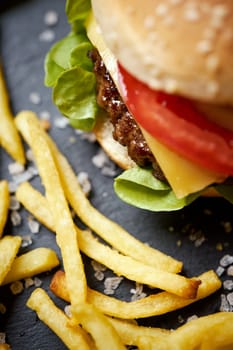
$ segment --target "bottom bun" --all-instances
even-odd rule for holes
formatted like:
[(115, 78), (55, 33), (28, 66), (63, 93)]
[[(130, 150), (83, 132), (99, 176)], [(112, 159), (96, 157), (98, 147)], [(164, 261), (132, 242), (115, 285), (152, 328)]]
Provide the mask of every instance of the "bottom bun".
[[(100, 145), (112, 161), (113, 161), (121, 168), (125, 170), (131, 168), (137, 164), (128, 156), (127, 148), (123, 146), (113, 139), (112, 133), (113, 131), (113, 127), (110, 121), (107, 116), (103, 114), (103, 115), (99, 116), (94, 131), (97, 140)], [(216, 191), (214, 187), (209, 187), (203, 192), (202, 196), (207, 197), (221, 197), (221, 194)]]

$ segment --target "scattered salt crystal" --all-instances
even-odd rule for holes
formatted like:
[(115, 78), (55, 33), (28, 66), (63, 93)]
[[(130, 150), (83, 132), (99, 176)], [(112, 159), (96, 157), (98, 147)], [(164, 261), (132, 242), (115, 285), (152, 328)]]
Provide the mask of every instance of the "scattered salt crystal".
[(52, 42), (55, 38), (55, 33), (54, 31), (50, 29), (47, 29), (45, 30), (39, 34), (39, 40), (43, 42)]
[(19, 184), (23, 182), (28, 181), (35, 177), (37, 174), (38, 176), (38, 171), (36, 167), (30, 166), (29, 166), (27, 170), (19, 174), (15, 175), (13, 179), (16, 184)]
[(24, 289), (23, 284), (21, 281), (17, 281), (13, 282), (10, 286), (10, 289), (12, 293), (12, 294), (16, 295), (21, 293)]
[(105, 276), (103, 272), (101, 271), (97, 271), (94, 273), (94, 277), (99, 281), (103, 281)]
[(107, 156), (101, 148), (94, 157), (93, 155), (92, 162), (97, 168), (103, 168), (104, 165), (108, 162), (108, 158)]
[(81, 136), (79, 137), (83, 140), (86, 140), (91, 143), (97, 142), (96, 141), (96, 137), (94, 133), (90, 132), (83, 132), (79, 130), (75, 129), (75, 133), (76, 133)]
[(94, 260), (91, 261), (92, 268), (93, 266), (94, 271), (106, 271), (106, 267), (100, 263)]
[(40, 287), (42, 285), (42, 281), (37, 277), (34, 277), (34, 283), (35, 287)]
[(8, 170), (10, 174), (10, 175), (14, 175), (21, 174), (24, 170), (24, 166), (21, 164), (17, 162), (12, 162), (14, 163), (10, 163), (8, 166)]
[(10, 181), (9, 184), (9, 191), (11, 194), (16, 192), (18, 185), (16, 182), (12, 181)]
[(31, 233), (35, 234), (39, 232), (40, 226), (39, 222), (31, 218), (29, 218), (28, 222), (28, 226)]
[(229, 291), (233, 290), (233, 281), (231, 280), (225, 280), (223, 283), (223, 287), (224, 289)]
[(58, 22), (58, 14), (57, 12), (53, 10), (50, 10), (46, 12), (44, 16), (44, 23), (48, 26), (55, 26)]
[(228, 293), (227, 296), (227, 300), (232, 307), (233, 305), (233, 291), (232, 293)]
[(193, 315), (189, 317), (188, 317), (186, 321), (189, 322), (194, 320), (199, 318), (198, 317), (197, 315)]
[(77, 176), (79, 182), (82, 188), (82, 189), (86, 196), (88, 196), (91, 190), (91, 182), (90, 184), (88, 173), (84, 172), (79, 172)]
[(21, 246), (22, 248), (30, 246), (32, 243), (32, 239), (30, 235), (24, 235), (26, 236), (22, 236), (22, 241)]
[(24, 282), (25, 288), (28, 288), (34, 285), (34, 280), (31, 278), (25, 278)]
[(72, 317), (71, 309), (70, 305), (66, 305), (64, 309), (65, 314), (70, 318)]
[(195, 240), (194, 245), (196, 247), (200, 247), (206, 240), (207, 239), (203, 236)]
[(178, 315), (178, 323), (182, 324), (183, 322), (184, 324), (185, 320), (182, 315)]
[(233, 276), (233, 266), (229, 266), (227, 270), (227, 275), (229, 276)]
[(131, 301), (134, 301), (139, 300), (147, 296), (146, 293), (143, 292), (143, 284), (137, 283), (136, 282), (136, 286), (135, 290), (134, 288), (130, 290), (130, 293), (133, 294), (131, 298)]
[(123, 279), (123, 277), (109, 277), (105, 279), (104, 284), (105, 290), (104, 288), (104, 293), (107, 294), (114, 294), (114, 292), (118, 287)]
[(34, 104), (37, 105), (41, 103), (41, 97), (39, 93), (35, 92), (31, 92), (29, 95), (29, 101)]
[(2, 303), (0, 303), (0, 314), (2, 314), (2, 315), (6, 313), (7, 310), (5, 305)]
[(117, 172), (117, 171), (116, 167), (114, 163), (111, 163), (108, 165), (103, 166), (102, 170), (101, 168), (101, 173), (106, 176), (110, 176), (111, 177), (116, 176)]
[(72, 144), (76, 143), (77, 140), (76, 139), (74, 136), (70, 136), (69, 139), (69, 143)]
[(204, 214), (209, 216), (213, 214), (213, 212), (209, 209), (205, 208), (207, 209), (204, 209)]
[(221, 302), (220, 306), (219, 311), (223, 311), (227, 312), (231, 311), (231, 308), (229, 303), (225, 295), (223, 294), (221, 294)]
[(20, 204), (19, 202), (13, 194), (11, 197), (10, 195), (10, 204), (9, 208), (12, 210), (16, 210), (20, 209)]
[(13, 226), (17, 226), (21, 224), (21, 217), (19, 213), (17, 211), (13, 210), (10, 215), (10, 218)]
[(2, 332), (0, 332), (0, 344), (4, 344), (6, 341), (6, 333)]
[(66, 128), (67, 125), (69, 125), (69, 119), (65, 117), (59, 116), (61, 117), (56, 118), (54, 121), (55, 128), (56, 127), (62, 129)]
[(50, 115), (49, 111), (44, 110), (46, 111), (41, 111), (39, 114), (40, 119), (45, 120), (50, 120), (51, 118), (51, 113)]
[(227, 254), (223, 256), (220, 261), (220, 265), (224, 267), (226, 267), (232, 264), (233, 264), (233, 256), (228, 254)]
[(216, 270), (216, 273), (219, 277), (223, 275), (221, 274), (223, 274), (225, 270), (222, 266), (218, 266)]

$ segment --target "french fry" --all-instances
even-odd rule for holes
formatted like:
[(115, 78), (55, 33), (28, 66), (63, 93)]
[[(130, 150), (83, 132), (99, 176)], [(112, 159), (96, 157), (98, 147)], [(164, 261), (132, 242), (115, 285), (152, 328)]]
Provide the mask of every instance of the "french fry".
[[(202, 344), (204, 344), (204, 349), (233, 349), (233, 329), (232, 325), (233, 319), (233, 312), (219, 312), (207, 316), (203, 316), (188, 322), (171, 333), (169, 337), (168, 337), (171, 348), (175, 350), (184, 350), (188, 349), (192, 350), (199, 349), (203, 349)], [(157, 349), (155, 345), (152, 349)]]
[[(159, 268), (172, 272), (180, 272), (182, 268), (182, 262), (178, 261), (154, 248), (152, 248), (138, 240), (126, 231), (120, 226), (103, 215), (93, 207), (83, 192), (72, 169), (67, 160), (59, 151), (57, 147), (50, 137), (44, 132), (44, 136), (51, 147), (66, 195), (71, 205), (74, 209), (78, 216), (82, 219), (84, 223), (115, 248), (125, 254), (129, 255), (138, 260)], [(25, 118), (25, 114), (35, 126), (40, 124), (34, 112), (20, 112), (16, 118), (16, 123), (18, 128), (22, 133), (22, 124), (21, 120)], [(23, 135), (26, 141), (29, 137), (24, 129)], [(150, 259), (146, 258), (150, 255)]]
[(36, 312), (39, 318), (60, 338), (69, 349), (74, 350), (92, 350), (89, 346), (85, 335), (83, 331), (79, 326), (74, 327), (69, 327), (68, 324), (69, 319), (60, 309), (56, 307), (52, 301), (43, 289), (37, 287), (32, 293), (30, 297), (27, 302), (27, 306)]
[(47, 199), (36, 190), (35, 190), (29, 182), (25, 182), (20, 184), (17, 188), (16, 193), (16, 197), (19, 202), (30, 212), (35, 214), (35, 216), (38, 220), (40, 222), (52, 231), (55, 231), (55, 228), (53, 218), (50, 211)]
[(7, 235), (0, 239), (0, 285), (2, 284), (6, 276), (10, 270), (14, 260), (17, 254), (20, 247), (21, 243), (22, 240), (20, 236), (11, 236)]
[(1, 123), (0, 132), (0, 143), (5, 150), (10, 154), (13, 159), (22, 164), (25, 164), (25, 158), (23, 146), (18, 132), (14, 122), (14, 118), (10, 109), (8, 95), (6, 86), (3, 75), (2, 67), (0, 65), (0, 125)]
[[(124, 319), (134, 319), (161, 315), (181, 308), (191, 304), (210, 295), (216, 291), (221, 287), (221, 283), (218, 277), (214, 271), (210, 270), (197, 277), (201, 282), (196, 299), (185, 299), (170, 293), (164, 292), (157, 293), (138, 300), (129, 302), (123, 301), (88, 288), (87, 293), (87, 301), (95, 306), (106, 315)], [(65, 272), (61, 271), (57, 271), (53, 277), (50, 284), (50, 288), (54, 294), (66, 301), (70, 302), (65, 279)]]
[(10, 350), (11, 349), (9, 344), (3, 343), (4, 344), (0, 344), (0, 350)]
[(19, 280), (37, 275), (44, 272), (49, 271), (59, 265), (59, 260), (55, 252), (51, 249), (42, 247), (43, 248), (37, 248), (30, 251), (15, 258), (11, 266), (10, 270), (4, 279), (2, 284), (7, 284)]
[(9, 190), (8, 183), (6, 180), (2, 180), (1, 182), (0, 180), (0, 239), (1, 237), (6, 223), (10, 201)]
[(72, 315), (73, 315), (77, 323), (82, 325), (85, 330), (91, 335), (95, 342), (96, 346), (98, 350), (106, 350), (106, 344), (108, 349), (115, 350), (126, 350), (126, 348), (121, 340), (119, 335), (106, 317), (91, 304), (84, 303), (82, 304), (77, 304), (71, 308)]
[(34, 113), (25, 111), (20, 113), (16, 118), (16, 123), (19, 130), (32, 149), (35, 157), (40, 175), (46, 191), (46, 196), (50, 207), (53, 214), (53, 218), (55, 225), (57, 237), (57, 242), (61, 250), (63, 262), (67, 275), (67, 283), (72, 304), (85, 301), (86, 297), (86, 276), (85, 276), (83, 264), (78, 245), (77, 234), (74, 224), (63, 190), (59, 175), (52, 155), (41, 127), (40, 127)]
[[(82, 231), (76, 226), (78, 240), (81, 251), (89, 257), (95, 260), (109, 268), (117, 274), (137, 282), (149, 285), (153, 287), (162, 289), (185, 298), (195, 298), (200, 281), (186, 278), (186, 277), (152, 267), (138, 261), (128, 256), (123, 255), (101, 243), (88, 231)], [(30, 209), (37, 209), (35, 208), (30, 208), (30, 202), (27, 203), (27, 207), (31, 211), (33, 215), (38, 218), (37, 214)], [(37, 203), (39, 203), (42, 195), (38, 193), (37, 199)], [(45, 201), (42, 199), (43, 209), (45, 212), (46, 205)], [(49, 215), (47, 212), (45, 218), (43, 216), (43, 221), (45, 224), (46, 219)], [(47, 203), (47, 211), (50, 210)], [(34, 189), (34, 197), (36, 193)]]
[(170, 331), (168, 330), (159, 328), (151, 327), (140, 326), (131, 322), (127, 320), (123, 320), (118, 318), (114, 318), (108, 317), (109, 321), (116, 330), (124, 344), (131, 346), (137, 346), (139, 345), (138, 340), (139, 336), (141, 339), (151, 337), (155, 343), (163, 342), (167, 337), (170, 333)]

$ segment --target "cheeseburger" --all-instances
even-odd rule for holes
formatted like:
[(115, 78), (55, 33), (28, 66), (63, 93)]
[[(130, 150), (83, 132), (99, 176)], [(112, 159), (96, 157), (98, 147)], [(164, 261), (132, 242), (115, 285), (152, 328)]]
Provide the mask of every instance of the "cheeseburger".
[(229, 0), (165, 0), (161, 1), (151, 0), (142, 1), (138, 0), (94, 0), (90, 1), (67, 0), (66, 11), (71, 27), (69, 35), (54, 45), (46, 57), (45, 68), (46, 74), (45, 83), (53, 88), (53, 100), (63, 114), (69, 118), (72, 126), (86, 131), (93, 130), (100, 144), (114, 161), (126, 171), (115, 179), (114, 188), (119, 197), (130, 204), (154, 211), (163, 210), (177, 210), (190, 203), (199, 196), (205, 194), (221, 195), (233, 203), (232, 176), (233, 172), (233, 2)]

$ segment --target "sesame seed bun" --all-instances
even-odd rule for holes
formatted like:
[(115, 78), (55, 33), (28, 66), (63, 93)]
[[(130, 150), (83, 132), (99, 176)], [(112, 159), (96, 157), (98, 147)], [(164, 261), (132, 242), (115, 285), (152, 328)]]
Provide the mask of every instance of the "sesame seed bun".
[(101, 28), (103, 37), (115, 56), (130, 73), (153, 88), (162, 90), (209, 103), (233, 105), (233, 74), (232, 63), (233, 41), (233, 0), (206, 0), (202, 1), (168, 0), (159, 1), (153, 0), (142, 1), (138, 0), (107, 0), (91, 0), (95, 16)]

